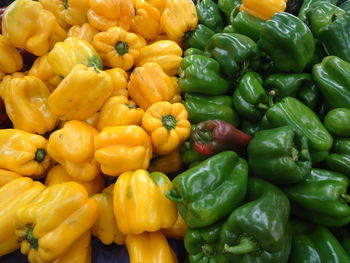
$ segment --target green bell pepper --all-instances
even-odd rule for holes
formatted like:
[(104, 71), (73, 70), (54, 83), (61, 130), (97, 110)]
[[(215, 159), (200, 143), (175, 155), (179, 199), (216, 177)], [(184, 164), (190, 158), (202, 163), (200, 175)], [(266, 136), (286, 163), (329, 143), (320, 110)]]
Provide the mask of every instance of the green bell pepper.
[(315, 225), (304, 222), (300, 220), (292, 220), (292, 230), (293, 234), (292, 247), (288, 263), (303, 263), (301, 262), (313, 263), (348, 262), (350, 262), (350, 257), (336, 238), (329, 229), (323, 226)]
[(243, 119), (240, 124), (239, 128), (244, 132), (252, 136), (254, 136), (256, 133), (257, 132), (263, 129), (261, 123), (262, 122), (251, 122), (245, 119)]
[(226, 75), (234, 78), (241, 75), (249, 68), (255, 69), (259, 66), (260, 58), (260, 54), (259, 49), (256, 43), (251, 39), (247, 36), (235, 33), (217, 33), (210, 38), (205, 49), (207, 56), (211, 57), (217, 60), (220, 64), (223, 70)]
[(203, 155), (199, 153), (198, 152), (196, 149), (194, 149), (193, 143), (190, 141), (186, 141), (181, 145), (180, 150), (181, 154), (181, 158), (184, 164), (189, 165), (196, 162), (201, 161), (202, 161), (208, 158), (208, 156)]
[(205, 160), (193, 167), (175, 177), (172, 182), (173, 188), (166, 193), (166, 196), (172, 201), (178, 204), (179, 213), (189, 227), (203, 227), (211, 225), (226, 216), (243, 201), (246, 192), (248, 173), (248, 166), (245, 160), (239, 157), (235, 152), (230, 151), (226, 151), (217, 154)]
[(236, 33), (243, 34), (251, 38), (252, 40), (257, 41), (260, 39), (260, 35), (265, 21), (250, 14), (246, 11), (242, 10), (234, 17), (231, 23)]
[(285, 97), (267, 110), (262, 120), (262, 124), (265, 129), (279, 127), (289, 125), (298, 130), (307, 137), (308, 141), (310, 154), (313, 162), (322, 162), (326, 157), (333, 144), (333, 139), (316, 114), (308, 107), (293, 97)]
[(315, 47), (315, 42), (312, 33), (307, 25), (297, 17), (291, 14), (284, 12), (278, 12), (269, 20), (264, 23), (262, 28), (260, 40), (257, 42), (260, 49), (268, 55), (274, 63), (277, 69), (283, 72), (292, 72), (301, 73), (312, 59)]
[(228, 23), (232, 22), (230, 20), (231, 16), (235, 16), (239, 11), (240, 6), (242, 2), (241, 0), (219, 0), (218, 2), (218, 6), (221, 11), (225, 14)]
[(350, 255), (350, 234), (347, 228), (345, 227), (333, 227), (329, 229), (337, 239), (342, 246), (344, 248), (348, 255)]
[(197, 93), (211, 95), (221, 95), (227, 93), (230, 87), (230, 83), (225, 79), (220, 76), (220, 71), (221, 71), (219, 63), (214, 59), (205, 56), (197, 55), (192, 55), (183, 58), (180, 65), (179, 72), (179, 76), (178, 83), (180, 88), (183, 92), (192, 93)]
[(326, 226), (344, 226), (350, 222), (350, 208), (348, 204), (350, 201), (350, 196), (346, 193), (350, 182), (348, 177), (341, 173), (320, 169), (313, 168), (304, 181), (296, 184), (285, 187), (284, 190), (288, 197), (291, 203), (291, 213), (314, 223)]
[(185, 94), (185, 98), (184, 105), (188, 113), (188, 118), (191, 123), (198, 123), (203, 121), (216, 119), (225, 121), (237, 127), (239, 123), (239, 119), (237, 114), (234, 110), (232, 104), (232, 100), (230, 96), (209, 96), (194, 94)]
[(214, 1), (210, 0), (198, 0), (196, 5), (196, 9), (198, 18), (198, 22), (208, 27), (214, 31), (217, 32), (221, 32), (225, 25), (224, 20), (221, 15), (220, 10), (218, 6)]
[(350, 176), (350, 138), (345, 138), (343, 139), (336, 139), (333, 148), (333, 153), (330, 154), (326, 159), (326, 163), (329, 168), (335, 171), (346, 174), (348, 176)]
[(336, 108), (346, 108), (350, 109), (350, 63), (347, 62), (335, 56), (328, 56), (323, 59), (321, 63), (314, 65), (312, 70), (312, 74), (314, 81), (323, 95), (324, 100), (331, 109)]
[(184, 45), (185, 49), (190, 48), (197, 48), (203, 50), (204, 50), (206, 45), (208, 41), (215, 33), (215, 32), (206, 26), (201, 24), (198, 24), (195, 30), (187, 32), (185, 35)]
[(230, 25), (226, 26), (223, 30), (223, 33), (236, 33), (236, 32), (233, 27), (232, 25)]
[(333, 135), (343, 137), (350, 137), (350, 109), (344, 108), (335, 108), (327, 113), (324, 120), (324, 124), (328, 131)]
[(240, 115), (248, 120), (253, 121), (259, 121), (263, 116), (268, 107), (268, 97), (262, 85), (263, 81), (262, 77), (258, 73), (254, 72), (246, 72), (242, 77), (237, 88), (235, 90), (233, 96), (233, 104), (235, 108)]
[(350, 0), (349, 0), (347, 1), (346, 1), (340, 4), (339, 7), (343, 9), (345, 12), (349, 13), (350, 11)]
[(318, 4), (319, 3), (323, 3), (328, 2), (332, 4), (337, 4), (338, 0), (304, 0), (299, 10), (298, 16), (303, 22), (307, 22), (307, 14), (313, 7), (313, 6)]
[(183, 56), (184, 54), (184, 58), (185, 57), (193, 55), (199, 55), (204, 56), (205, 54), (203, 50), (196, 48), (189, 48), (185, 50)]
[(307, 138), (297, 130), (290, 126), (284, 126), (268, 130), (257, 131), (248, 146), (248, 162), (250, 171), (254, 175), (280, 185), (301, 182), (311, 172), (311, 159), (308, 148)]

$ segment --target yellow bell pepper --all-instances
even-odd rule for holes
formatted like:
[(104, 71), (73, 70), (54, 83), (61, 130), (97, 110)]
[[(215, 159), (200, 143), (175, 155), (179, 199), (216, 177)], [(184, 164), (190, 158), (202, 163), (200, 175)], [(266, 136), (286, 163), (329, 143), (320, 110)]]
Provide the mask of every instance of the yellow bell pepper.
[(158, 9), (158, 10), (161, 15), (164, 9), (165, 9), (167, 0), (146, 0), (146, 2), (147, 2), (154, 7)]
[(114, 184), (111, 184), (100, 193), (93, 195), (92, 198), (96, 200), (99, 211), (99, 216), (92, 228), (92, 234), (100, 240), (103, 244), (108, 245), (115, 243), (118, 245), (123, 245), (125, 242), (125, 236), (119, 229), (117, 225), (114, 213), (113, 204), (113, 198)]
[(6, 184), (12, 181), (23, 177), (20, 174), (10, 171), (2, 169), (0, 169), (0, 188)]
[(59, 0), (38, 0), (43, 6), (46, 9), (52, 12), (55, 16), (58, 21), (62, 21), (64, 22), (59, 24), (63, 25), (63, 23), (70, 25), (81, 25), (87, 21), (87, 17), (86, 13), (89, 8), (89, 0), (63, 0), (65, 1)]
[(89, 67), (95, 67), (101, 69), (103, 69), (102, 61), (99, 55), (93, 47), (89, 43), (84, 40), (80, 39), (76, 37), (68, 37), (62, 42), (56, 43), (53, 49), (49, 52), (48, 57), (48, 62), (52, 67), (55, 73), (62, 77), (66, 77), (72, 70), (77, 64), (81, 64), (85, 65)]
[(45, 187), (44, 185), (27, 177), (23, 177), (12, 181), (0, 188), (0, 255), (1, 256), (5, 255), (14, 251), (18, 249), (20, 245), (15, 234), (15, 225), (16, 213), (18, 209), (32, 201)]
[(168, 36), (170, 40), (177, 42), (181, 42), (186, 32), (193, 31), (196, 27), (198, 23), (198, 19), (196, 9), (194, 4), (192, 0), (167, 0), (166, 7), (163, 12), (161, 16), (161, 25), (164, 30)]
[(94, 158), (94, 139), (98, 132), (96, 129), (84, 122), (75, 120), (71, 120), (64, 124), (63, 128), (57, 130), (50, 135), (47, 150), (48, 154), (56, 161), (62, 165), (70, 176), (81, 181), (92, 181), (100, 172), (100, 166)]
[(58, 86), (62, 79), (62, 78), (55, 73), (52, 68), (48, 61), (48, 54), (46, 54), (42, 56), (37, 58), (34, 62), (28, 73), (28, 76), (33, 76), (37, 77), (45, 83), (51, 93), (57, 86)]
[(177, 216), (177, 209), (176, 204), (172, 202), (165, 196), (165, 192), (172, 188), (172, 184), (168, 177), (164, 174), (159, 172), (149, 173), (143, 169), (139, 169), (135, 171), (128, 171), (121, 174), (115, 184), (114, 193), (114, 212), (118, 226), (121, 232), (128, 235), (133, 234), (137, 235), (147, 231), (151, 232), (160, 230), (162, 228), (167, 228), (171, 226), (175, 223)]
[(167, 240), (159, 230), (158, 232), (151, 232), (153, 233), (146, 232), (142, 234), (138, 235), (128, 235), (126, 239), (126, 245), (129, 255), (130, 263), (177, 263), (178, 261), (176, 255), (172, 249), (169, 245)]
[(169, 40), (161, 40), (163, 41), (158, 41), (141, 49), (139, 57), (135, 61), (136, 66), (141, 66), (148, 62), (153, 62), (158, 63), (166, 74), (172, 76), (177, 75), (178, 71), (182, 58), (182, 50), (180, 46), (176, 42)]
[(53, 185), (48, 187), (39, 194), (31, 203), (21, 207), (17, 211), (15, 224), (16, 228), (15, 234), (21, 243), (21, 253), (27, 255), (30, 262), (49, 262), (53, 261), (66, 253), (73, 243), (91, 228), (98, 216), (98, 211), (96, 201), (88, 196), (87, 192), (80, 184), (73, 182), (65, 182), (65, 183)]
[(97, 123), (100, 113), (98, 112), (96, 113), (90, 117), (84, 120), (86, 123), (97, 129)]
[(143, 0), (134, 0), (135, 11), (136, 13), (132, 21), (131, 30), (136, 33), (148, 40), (153, 39), (157, 37), (160, 31), (160, 14), (157, 8), (154, 7), (145, 1)]
[(161, 230), (164, 235), (168, 238), (179, 239), (183, 239), (185, 235), (188, 228), (184, 220), (180, 214), (179, 212), (178, 215), (176, 222), (170, 227), (165, 229), (163, 229)]
[(128, 88), (129, 96), (135, 101), (137, 105), (146, 110), (150, 106), (155, 103), (161, 101), (169, 101), (175, 96), (179, 94), (179, 89), (176, 78), (168, 76), (162, 69), (160, 65), (152, 62), (148, 62), (141, 66), (135, 68), (130, 76), (130, 79), (128, 83)]
[(286, 0), (263, 0), (265, 1), (257, 0), (243, 0), (241, 6), (240, 5), (240, 10), (244, 10), (256, 17), (260, 18), (264, 20), (268, 20), (271, 19), (274, 14), (278, 12), (283, 12), (286, 8)]
[(60, 257), (52, 262), (53, 263), (91, 263), (91, 232), (90, 230), (86, 232), (80, 237), (75, 241), (73, 243), (67, 251)]
[(84, 23), (84, 24), (80, 26), (78, 25), (73, 26), (69, 29), (67, 33), (67, 37), (76, 37), (80, 39), (84, 40), (90, 44), (92, 44), (93, 38), (96, 34), (100, 32), (100, 31), (91, 26), (89, 23)]
[(117, 26), (122, 28), (125, 30), (129, 30), (133, 18), (135, 14), (134, 7), (131, 0), (106, 0), (102, 1), (98, 0), (90, 0), (90, 8), (87, 13), (88, 20), (91, 25), (96, 28), (102, 31), (106, 31), (108, 28)]
[(5, 75), (6, 74), (10, 74), (18, 71), (22, 69), (23, 65), (23, 62), (22, 57), (15, 47), (9, 42), (7, 38), (2, 35), (0, 35), (0, 55), (1, 53), (0, 62), (0, 81)]
[(128, 97), (127, 85), (129, 77), (128, 73), (122, 69), (120, 68), (112, 68), (114, 69), (105, 70), (105, 72), (109, 74), (112, 80), (113, 90), (111, 96), (117, 96), (122, 95)]
[(6, 76), (0, 86), (0, 95), (5, 104), (7, 115), (12, 122), (15, 129), (20, 129), (32, 133), (44, 134), (45, 133), (52, 130), (55, 126), (58, 120), (57, 116), (52, 113), (48, 106), (48, 99), (50, 92), (46, 85), (38, 78), (34, 76), (14, 77), (10, 76)]
[(182, 167), (183, 164), (179, 148), (178, 148), (166, 155), (161, 156), (157, 156), (151, 160), (150, 166), (147, 170), (150, 172), (161, 172), (167, 174), (178, 172)]
[(142, 121), (142, 127), (150, 134), (154, 150), (154, 152), (160, 155), (164, 155), (168, 154), (173, 151), (185, 140), (189, 137), (191, 124), (188, 120), (188, 113), (185, 107), (182, 103), (176, 103), (172, 104), (165, 101), (152, 104), (146, 111), (143, 116)]
[(96, 176), (93, 180), (89, 181), (85, 181), (79, 180), (69, 175), (62, 165), (56, 164), (58, 165), (56, 165), (50, 169), (45, 180), (45, 185), (48, 186), (62, 183), (72, 181), (80, 184), (84, 187), (87, 192), (90, 197), (94, 194), (101, 192), (104, 187), (104, 177), (100, 174)]
[(0, 168), (18, 173), (22, 175), (29, 176), (41, 175), (48, 167), (50, 163), (50, 157), (46, 152), (47, 140), (43, 137), (39, 135), (30, 133), (16, 129), (0, 129)]
[(109, 67), (115, 68), (119, 67), (125, 70), (129, 70), (134, 64), (134, 60), (139, 56), (139, 52), (141, 48), (145, 47), (147, 43), (144, 38), (134, 33), (130, 33), (126, 31), (120, 27), (110, 27), (107, 31), (101, 32), (95, 35), (93, 39), (93, 44), (94, 46), (101, 56), (104, 64)]
[(62, 81), (49, 97), (48, 101), (51, 111), (55, 114), (62, 120), (84, 120), (92, 116), (97, 112), (113, 91), (112, 81), (110, 75), (96, 68), (86, 66), (78, 63), (67, 76)]
[(10, 4), (6, 9), (3, 15), (2, 26), (4, 36), (8, 38), (15, 47), (22, 48), (37, 56), (41, 56), (48, 52), (53, 47), (56, 42), (61, 41), (66, 37), (66, 32), (58, 23), (54, 15), (49, 11), (43, 8), (42, 4), (38, 2), (30, 0), (17, 0)]
[(134, 125), (128, 125), (124, 126), (106, 127), (95, 137), (95, 158), (101, 165), (102, 172), (107, 175), (113, 176), (117, 176), (126, 171), (140, 169), (147, 169), (151, 158), (152, 158), (152, 145), (150, 137), (141, 127)]
[(101, 108), (99, 116), (97, 123), (97, 127), (100, 131), (104, 128), (108, 126), (136, 125), (141, 125), (142, 116), (144, 115), (144, 110), (136, 107), (135, 103), (131, 100), (124, 96), (113, 96), (108, 99)]

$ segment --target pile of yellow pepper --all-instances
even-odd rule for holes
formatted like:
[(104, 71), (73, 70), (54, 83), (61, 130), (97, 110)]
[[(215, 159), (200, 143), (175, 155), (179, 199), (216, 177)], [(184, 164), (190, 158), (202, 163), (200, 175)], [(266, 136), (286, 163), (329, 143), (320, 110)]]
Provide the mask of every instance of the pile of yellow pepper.
[[(19, 249), (32, 263), (91, 262), (91, 234), (95, 236), (104, 244), (126, 244), (131, 262), (178, 262), (165, 237), (182, 238), (187, 229), (174, 204), (165, 197), (164, 193), (172, 187), (171, 182), (165, 174), (175, 172), (181, 168), (179, 145), (190, 135), (190, 125), (186, 110), (182, 103), (176, 76), (182, 57), (182, 40), (185, 33), (196, 28), (198, 18), (192, 0), (67, 0), (63, 1), (45, 0), (16, 0), (5, 10), (0, 38), (0, 95), (14, 128), (0, 129), (0, 257)], [(18, 47), (38, 57), (31, 68), (22, 73), (23, 62)], [(105, 178), (119, 178), (105, 189)]]

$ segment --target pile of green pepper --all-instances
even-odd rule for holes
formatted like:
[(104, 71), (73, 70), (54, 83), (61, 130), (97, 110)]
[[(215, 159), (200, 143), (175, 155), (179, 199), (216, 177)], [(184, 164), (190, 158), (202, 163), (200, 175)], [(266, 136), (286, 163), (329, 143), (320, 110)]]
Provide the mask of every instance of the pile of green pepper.
[(182, 159), (188, 168), (173, 178), (173, 188), (167, 192), (167, 197), (177, 203), (179, 211), (189, 228), (184, 239), (189, 262), (218, 263), (230, 262), (323, 263), (350, 263), (350, 236), (347, 231), (350, 226), (350, 118), (350, 1), (324, 0), (289, 0), (286, 11), (275, 13), (271, 19), (265, 21), (240, 8), (241, 0), (198, 0), (196, 4), (199, 23), (195, 30), (186, 34), (184, 42), (186, 49), (179, 71), (179, 85), (184, 95), (184, 101), (192, 126), (191, 136), (182, 146)]

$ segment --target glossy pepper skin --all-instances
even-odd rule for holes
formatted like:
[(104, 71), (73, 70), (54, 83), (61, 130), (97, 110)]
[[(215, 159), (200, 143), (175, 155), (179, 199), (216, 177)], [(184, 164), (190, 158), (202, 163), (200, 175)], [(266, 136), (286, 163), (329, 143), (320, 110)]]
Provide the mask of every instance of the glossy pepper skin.
[(257, 41), (260, 39), (260, 34), (263, 27), (264, 21), (263, 19), (256, 17), (252, 15), (248, 12), (244, 10), (242, 10), (231, 20), (232, 30), (236, 33), (238, 33), (243, 34), (251, 38), (252, 40)]
[[(13, 45), (18, 48), (23, 48), (37, 56), (41, 56), (48, 52), (53, 47), (56, 42), (63, 41), (66, 36), (65, 30), (61, 28), (53, 14), (47, 10), (44, 9), (41, 3), (29, 0), (18, 0), (20, 1), (15, 1), (10, 5), (6, 9), (3, 15), (2, 22), (3, 35), (8, 38)], [(15, 30), (20, 27), (22, 30)]]
[(128, 95), (127, 86), (129, 78), (129, 76), (127, 72), (120, 68), (113, 68), (111, 69), (103, 71), (108, 74), (111, 77), (113, 89), (111, 96), (117, 96), (122, 95), (127, 97)]
[(42, 134), (52, 130), (56, 124), (58, 120), (57, 116), (48, 108), (48, 99), (50, 92), (44, 83), (39, 78), (32, 76), (16, 77), (8, 76), (5, 77), (0, 86), (0, 95), (5, 104), (7, 114), (15, 129), (20, 129), (27, 132)]
[(92, 46), (93, 38), (96, 34), (100, 32), (99, 30), (93, 27), (88, 23), (85, 23), (80, 26), (80, 25), (71, 26), (67, 33), (67, 37), (76, 37), (80, 39), (84, 40), (90, 44)]
[[(180, 174), (173, 179), (173, 188), (166, 194), (169, 199), (178, 204), (178, 208), (181, 215), (189, 227), (205, 227), (217, 221), (226, 216), (236, 207), (237, 207), (244, 198), (246, 191), (248, 171), (248, 167), (246, 161), (242, 159), (234, 152), (230, 151), (226, 151), (215, 155), (209, 158), (197, 165)], [(211, 195), (207, 195), (208, 191), (210, 191)]]
[(265, 128), (272, 128), (290, 125), (306, 136), (308, 141), (310, 154), (313, 162), (322, 162), (326, 157), (333, 144), (333, 139), (317, 116), (312, 110), (295, 98), (289, 97), (285, 97), (268, 109), (262, 120), (262, 126)]
[(299, 73), (303, 71), (308, 63), (311, 61), (315, 47), (315, 42), (311, 31), (306, 24), (297, 17), (291, 14), (285, 12), (281, 12), (275, 14), (272, 18), (264, 23), (262, 28), (260, 40), (258, 42), (259, 48), (269, 56), (278, 70), (284, 72), (294, 72)]
[(228, 92), (230, 85), (228, 81), (221, 76), (221, 68), (219, 63), (215, 59), (200, 55), (189, 55), (191, 56), (184, 57), (180, 64), (179, 73), (180, 78), (178, 79), (179, 86), (183, 92), (192, 93), (197, 93), (207, 95), (222, 95)]
[(240, 10), (244, 10), (248, 12), (252, 15), (259, 18), (266, 20), (270, 20), (273, 16), (275, 14), (279, 12), (283, 12), (285, 10), (286, 6), (286, 0), (271, 0), (267, 1), (251, 0), (243, 0), (241, 7), (240, 5)]
[(157, 154), (162, 155), (168, 154), (174, 150), (184, 141), (189, 137), (191, 124), (188, 120), (188, 115), (187, 111), (185, 107), (182, 103), (176, 103), (172, 104), (165, 101), (161, 101), (153, 104), (146, 110), (142, 118), (142, 126), (149, 135), (150, 135), (153, 147), (153, 151)]
[(73, 69), (75, 65), (80, 64), (86, 65), (88, 67), (93, 67), (97, 68), (102, 69), (103, 67), (101, 59), (99, 55), (96, 51), (89, 43), (84, 40), (80, 39), (76, 37), (68, 37), (63, 42), (59, 42), (55, 44), (54, 48), (50, 51), (47, 59), (56, 74), (62, 77), (66, 77)]
[(263, 79), (258, 73), (254, 72), (246, 72), (241, 78), (238, 86), (235, 90), (233, 94), (233, 105), (237, 112), (246, 119), (253, 121), (259, 121), (263, 116), (268, 107), (269, 98), (263, 86)]
[(303, 22), (307, 22), (307, 15), (314, 6), (317, 5), (322, 2), (328, 2), (335, 5), (336, 3), (337, 5), (338, 0), (325, 0), (327, 1), (319, 0), (307, 0), (303, 1), (298, 12), (298, 16)]
[(68, 182), (48, 187), (33, 199), (30, 204), (24, 206), (17, 210), (16, 219), (16, 236), (21, 242), (21, 253), (27, 255), (30, 262), (39, 262), (52, 261), (64, 255), (70, 247), (80, 236), (88, 231), (94, 223), (98, 215), (97, 205), (95, 200), (88, 197), (87, 193), (83, 187), (77, 183), (73, 182)]
[(78, 63), (67, 76), (62, 81), (54, 91), (50, 95), (48, 101), (50, 110), (62, 120), (84, 120), (95, 114), (100, 108), (113, 91), (113, 87), (111, 77), (106, 73), (96, 68), (86, 66)]
[(307, 138), (300, 132), (289, 126), (285, 126), (268, 130), (257, 131), (248, 146), (248, 163), (251, 171), (254, 175), (277, 184), (290, 184), (302, 181), (311, 172), (311, 159), (308, 148)]
[(94, 140), (98, 133), (96, 129), (84, 122), (75, 120), (71, 120), (64, 124), (63, 128), (55, 131), (50, 135), (47, 150), (50, 156), (56, 161), (62, 165), (70, 176), (81, 181), (92, 181), (100, 172), (100, 165), (94, 158)]
[(333, 146), (333, 150), (331, 154), (327, 156), (326, 161), (327, 166), (332, 170), (342, 173), (346, 174), (344, 175), (350, 176), (350, 139), (348, 138), (339, 138), (341, 139), (336, 139)]
[(124, 172), (139, 169), (147, 169), (147, 168), (152, 157), (152, 143), (150, 137), (146, 132), (146, 131), (139, 126), (133, 125), (106, 127), (97, 135), (94, 141), (95, 149), (95, 158), (101, 165), (102, 173), (112, 176), (117, 176)]
[(118, 245), (123, 245), (125, 242), (125, 235), (120, 231), (116, 222), (116, 218), (114, 214), (113, 202), (114, 184), (111, 184), (100, 192), (93, 195), (92, 198), (96, 200), (98, 209), (99, 211), (99, 215), (96, 221), (92, 227), (92, 234), (100, 240), (103, 244), (108, 245), (114, 243)]
[(23, 66), (23, 61), (22, 57), (15, 47), (13, 46), (7, 38), (2, 35), (0, 35), (0, 50), (1, 54), (0, 65), (0, 81), (5, 75), (6, 74), (10, 74), (21, 70)]
[(292, 213), (300, 217), (317, 224), (328, 226), (342, 226), (348, 224), (350, 220), (349, 196), (347, 193), (347, 189), (349, 186), (349, 178), (343, 174), (322, 169), (313, 168), (305, 180), (297, 184), (291, 185), (283, 189), (291, 202)]
[(184, 104), (188, 112), (189, 120), (192, 123), (197, 123), (208, 120), (215, 119), (223, 120), (231, 124), (236, 127), (239, 123), (239, 119), (238, 115), (235, 111), (232, 106), (232, 100), (230, 96), (220, 95), (222, 96), (209, 96), (193, 94), (189, 94), (185, 94), (185, 99)]
[(307, 262), (348, 262), (350, 258), (349, 256), (335, 236), (332, 233), (329, 229), (323, 226), (312, 224), (299, 220), (292, 220), (292, 226), (293, 236), (292, 247), (288, 262), (292, 263)]
[(8, 254), (14, 251), (20, 247), (20, 245), (15, 234), (15, 225), (16, 213), (19, 208), (31, 202), (40, 192), (44, 190), (45, 186), (41, 183), (37, 181), (33, 181), (32, 178), (24, 177), (13, 180), (0, 188), (0, 206), (1, 210), (0, 213), (1, 217), (0, 224), (2, 230), (0, 236), (0, 256)]
[(349, 79), (350, 73), (350, 63), (335, 56), (328, 56), (323, 59), (321, 63), (314, 65), (312, 69), (312, 76), (316, 84), (323, 96), (324, 100), (330, 109), (339, 108), (346, 108), (350, 109), (350, 83)]
[(0, 168), (8, 170), (27, 176), (37, 176), (42, 175), (49, 165), (51, 157), (46, 153), (47, 141), (45, 138), (39, 135), (30, 133), (16, 129), (0, 129)]
[(259, 49), (257, 45), (253, 40), (246, 36), (241, 34), (233, 33), (217, 33), (210, 38), (205, 48), (205, 51), (208, 56), (216, 59), (219, 63), (223, 71), (227, 76), (236, 77), (241, 75), (248, 68), (254, 69), (257, 65), (260, 58), (260, 54)]
[(219, 0), (218, 2), (218, 6), (221, 11), (225, 14), (227, 22), (233, 22), (229, 20), (231, 17), (236, 15), (240, 10), (239, 9), (242, 2), (241, 0)]
[(192, 141), (188, 140), (182, 144), (180, 148), (181, 156), (183, 163), (190, 166), (194, 164), (204, 160), (208, 158), (208, 156), (203, 155), (198, 152), (194, 147), (194, 145)]
[(215, 31), (214, 31), (208, 27), (202, 24), (198, 24), (196, 28), (192, 31), (190, 31), (185, 34), (184, 45), (186, 49), (189, 48), (197, 48), (203, 50), (204, 50), (206, 45), (208, 41), (215, 33)]
[(196, 6), (197, 14), (198, 18), (198, 22), (208, 27), (214, 31), (217, 32), (222, 32), (225, 23), (223, 18), (221, 15), (220, 10), (217, 3), (212, 0), (198, 0)]
[(20, 174), (10, 171), (2, 169), (0, 169), (0, 188), (10, 182), (19, 178), (23, 178), (22, 177)]
[(135, 66), (141, 66), (148, 62), (158, 63), (162, 68), (165, 73), (170, 76), (173, 76), (177, 74), (182, 58), (182, 50), (180, 46), (176, 42), (169, 40), (161, 40), (155, 42), (140, 49), (140, 53), (138, 57), (135, 61)]
[(176, 256), (173, 250), (169, 245), (167, 240), (163, 234), (159, 231), (155, 232), (145, 232), (139, 235), (128, 235), (126, 238), (126, 247), (129, 254), (130, 263), (140, 263), (138, 262), (147, 263), (177, 263), (178, 261)]
[(137, 235), (142, 233), (145, 231), (152, 232), (160, 230), (162, 228), (167, 228), (171, 226), (175, 223), (177, 216), (177, 211), (176, 204), (166, 198), (165, 193), (172, 188), (172, 183), (165, 174), (158, 172), (149, 173), (143, 169), (136, 169), (138, 170), (125, 172), (121, 174), (115, 184), (113, 202), (114, 208), (114, 212), (118, 226), (121, 232), (128, 235), (132, 234)]
[(324, 124), (327, 129), (332, 135), (342, 137), (350, 137), (350, 128), (348, 124), (350, 123), (350, 109), (346, 108), (335, 108), (327, 113), (324, 119)]

